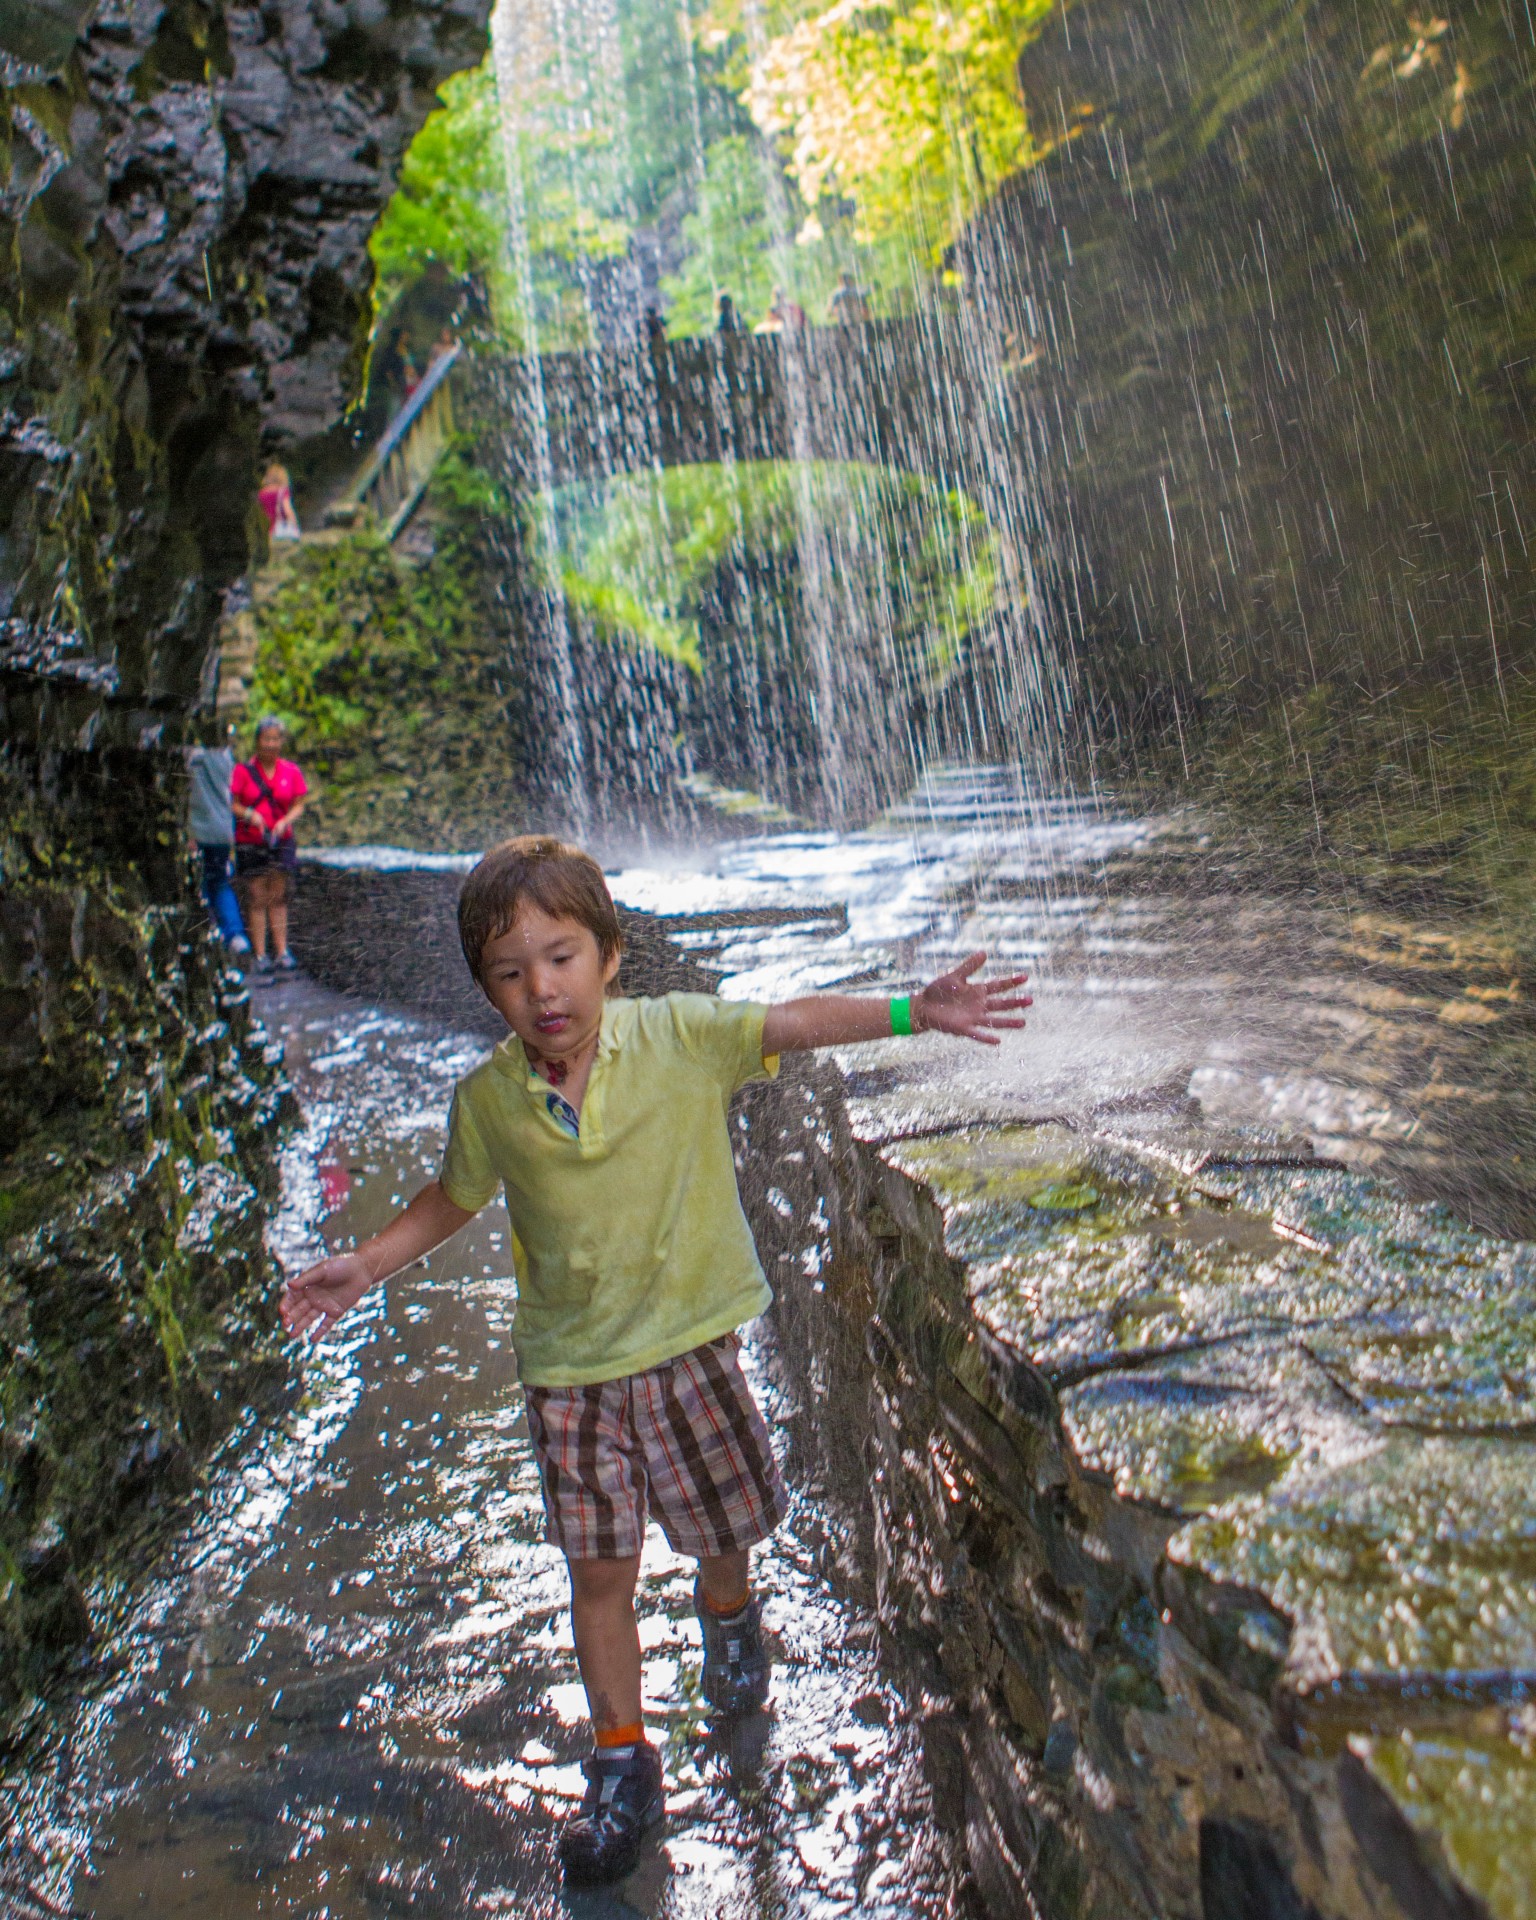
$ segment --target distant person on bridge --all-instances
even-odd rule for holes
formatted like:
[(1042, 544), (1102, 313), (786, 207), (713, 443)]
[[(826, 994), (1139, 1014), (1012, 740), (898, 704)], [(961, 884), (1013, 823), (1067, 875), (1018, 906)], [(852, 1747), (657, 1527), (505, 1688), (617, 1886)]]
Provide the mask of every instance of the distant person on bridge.
[(783, 333), (802, 330), (807, 323), (804, 308), (785, 295), (781, 288), (775, 286), (769, 310), (753, 332), (760, 334)]
[(829, 317), (834, 325), (849, 328), (866, 324), (870, 319), (867, 292), (858, 286), (852, 273), (845, 269), (840, 274), (838, 282), (829, 302)]
[[(298, 866), (294, 828), (305, 807), (309, 790), (303, 773), (295, 763), (280, 756), (287, 736), (282, 721), (268, 716), (257, 725), (253, 758), (234, 767), (231, 788), (235, 820), (236, 867), (244, 890), (248, 925), (258, 973), (295, 970), (296, 964), (288, 949), (288, 915), (291, 880)], [(268, 929), (272, 938), (273, 958), (266, 953)]]
[(271, 541), (299, 541), (302, 535), (293, 504), (290, 477), (285, 467), (274, 459), (265, 471), (258, 494), (258, 501), (266, 519)]
[(458, 344), (452, 326), (445, 325), (434, 342), (428, 356), (428, 370), (454, 350)]
[(728, 292), (721, 292), (717, 299), (717, 307), (716, 332), (721, 335), (733, 335), (742, 331), (734, 300)]
[(760, 1712), (768, 1696), (772, 1665), (750, 1579), (750, 1552), (783, 1518), (787, 1499), (768, 1432), (741, 1370), (738, 1331), (772, 1300), (737, 1190), (728, 1107), (742, 1086), (774, 1076), (781, 1054), (935, 1031), (998, 1045), (999, 1030), (1023, 1026), (1023, 974), (982, 983), (980, 952), (914, 994), (890, 999), (824, 994), (769, 1006), (692, 993), (633, 999), (615, 995), (623, 942), (620, 920), (597, 862), (553, 838), (525, 836), (487, 853), (464, 881), (457, 918), (469, 972), (511, 1031), (492, 1056), (457, 1084), (440, 1175), (379, 1233), (290, 1280), (280, 1306), (290, 1332), (324, 1334), (378, 1284), (454, 1234), (503, 1191), (517, 1250), (517, 1304), (513, 1336), (551, 1540), (568, 1559), (575, 1647), (594, 1727), (586, 1797), (560, 1833), (560, 1856), (573, 1879), (613, 1880), (635, 1867), (645, 1831), (665, 1817), (661, 1753), (644, 1738), (641, 1650), (633, 1600), (649, 1510), (676, 1551), (699, 1561), (694, 1600), (703, 1636), (702, 1692), (721, 1720)]

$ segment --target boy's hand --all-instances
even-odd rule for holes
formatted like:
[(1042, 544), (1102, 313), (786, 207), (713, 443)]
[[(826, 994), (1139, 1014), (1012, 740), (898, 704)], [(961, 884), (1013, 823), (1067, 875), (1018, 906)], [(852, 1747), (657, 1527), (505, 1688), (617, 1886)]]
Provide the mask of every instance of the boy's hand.
[(279, 1311), (285, 1329), (292, 1335), (308, 1335), (312, 1339), (322, 1338), (353, 1307), (373, 1283), (374, 1275), (357, 1251), (328, 1257), (287, 1282), (280, 1299)]
[(972, 978), (986, 962), (986, 952), (974, 952), (952, 970), (930, 982), (911, 999), (913, 1031), (937, 1031), (965, 1037), (990, 1046), (1000, 1045), (998, 1030), (1023, 1028), (1026, 1024), (1024, 1017), (1009, 1017), (1032, 1004), (1032, 997), (1016, 992), (1028, 979), (1027, 973), (981, 982)]
[(455, 1205), (434, 1179), (383, 1230), (354, 1251), (325, 1259), (286, 1283), (278, 1305), (283, 1324), (290, 1333), (318, 1338), (329, 1332), (373, 1284), (382, 1281), (433, 1249), (474, 1218), (474, 1212)]
[[(1016, 992), (1029, 976), (1022, 974), (979, 983), (971, 977), (985, 964), (986, 953), (977, 952), (909, 998), (913, 1032), (945, 1032), (993, 1046), (999, 1045), (999, 1030), (1024, 1027), (1024, 1018), (1011, 1016), (1032, 1004), (1030, 997)], [(886, 999), (821, 993), (767, 1008), (763, 1034), (763, 1056), (886, 1039), (892, 1035), (892, 1003)]]

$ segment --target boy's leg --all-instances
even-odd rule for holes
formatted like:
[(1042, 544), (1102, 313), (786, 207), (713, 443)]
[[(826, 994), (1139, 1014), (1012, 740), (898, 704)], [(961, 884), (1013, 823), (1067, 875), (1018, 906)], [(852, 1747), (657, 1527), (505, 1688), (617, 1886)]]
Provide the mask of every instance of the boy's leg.
[(746, 1548), (721, 1555), (699, 1557), (699, 1584), (702, 1601), (714, 1613), (725, 1616), (737, 1613), (745, 1605), (750, 1593), (750, 1553)]
[(764, 1639), (761, 1605), (751, 1592), (749, 1554), (744, 1549), (719, 1556), (700, 1556), (695, 1602), (703, 1639), (704, 1657), (701, 1684), (706, 1700), (728, 1719), (751, 1714), (765, 1707), (771, 1686), (772, 1662)]
[(706, 1700), (725, 1717), (753, 1713), (765, 1704), (770, 1689), (772, 1664), (763, 1635), (761, 1609), (750, 1593), (749, 1554), (751, 1546), (767, 1537), (785, 1513), (787, 1498), (765, 1423), (741, 1371), (736, 1336), (725, 1336), (633, 1380), (637, 1433), (644, 1448), (651, 1507), (674, 1549), (697, 1559), (700, 1568), (694, 1596), (704, 1642), (702, 1687)]
[(566, 1555), (571, 1587), (573, 1635), (593, 1723), (594, 1752), (586, 1764), (588, 1787), (580, 1809), (568, 1818), (559, 1836), (559, 1856), (571, 1877), (597, 1881), (618, 1878), (635, 1866), (646, 1831), (665, 1815), (661, 1755), (644, 1740), (641, 1701), (641, 1653), (633, 1603), (646, 1515), (643, 1472), (631, 1453), (627, 1381), (573, 1388), (526, 1388), (529, 1428), (539, 1466), (548, 1522), (548, 1536)]
[(639, 1565), (639, 1555), (621, 1559), (569, 1560), (573, 1632), (577, 1657), (598, 1746), (632, 1744), (642, 1738), (641, 1651), (633, 1601)]

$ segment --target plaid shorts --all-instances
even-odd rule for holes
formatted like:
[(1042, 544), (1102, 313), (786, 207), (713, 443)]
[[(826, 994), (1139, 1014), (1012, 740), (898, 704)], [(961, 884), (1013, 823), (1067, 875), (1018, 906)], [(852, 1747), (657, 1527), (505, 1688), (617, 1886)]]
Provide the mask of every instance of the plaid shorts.
[(732, 1333), (645, 1372), (606, 1382), (568, 1388), (526, 1387), (526, 1402), (548, 1521), (547, 1538), (573, 1560), (629, 1558), (641, 1552), (648, 1510), (655, 1515), (674, 1551), (691, 1556), (714, 1556), (752, 1546), (767, 1536), (785, 1515), (787, 1498), (763, 1420), (739, 1367), (737, 1335)]

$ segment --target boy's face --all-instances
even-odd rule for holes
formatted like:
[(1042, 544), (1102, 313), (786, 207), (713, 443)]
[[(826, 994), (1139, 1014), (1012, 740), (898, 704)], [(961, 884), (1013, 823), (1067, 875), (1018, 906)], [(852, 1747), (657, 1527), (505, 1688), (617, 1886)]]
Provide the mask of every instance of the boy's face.
[(595, 1034), (600, 1024), (606, 988), (617, 974), (620, 962), (617, 953), (604, 961), (594, 932), (576, 920), (549, 915), (530, 902), (521, 908), (511, 928), (485, 945), (482, 964), (483, 988), (492, 1005), (527, 1047), (542, 1056), (563, 1056), (579, 1051)]

